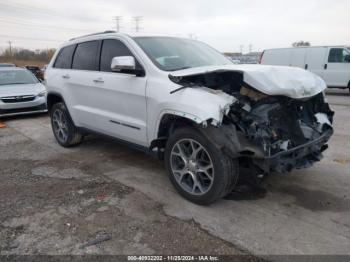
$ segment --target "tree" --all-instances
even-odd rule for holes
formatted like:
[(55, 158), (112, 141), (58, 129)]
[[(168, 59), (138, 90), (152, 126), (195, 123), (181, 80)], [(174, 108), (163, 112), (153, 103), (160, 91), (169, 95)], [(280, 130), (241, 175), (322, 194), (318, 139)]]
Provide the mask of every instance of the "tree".
[(12, 48), (11, 52), (9, 48), (7, 48), (1, 52), (0, 53), (0, 59), (5, 60), (12, 59), (16, 60), (33, 61), (39, 61), (46, 62), (50, 61), (50, 60), (53, 55), (55, 51), (55, 49), (37, 49), (34, 51), (28, 49), (18, 48), (12, 47)]
[(310, 42), (306, 41), (305, 42), (303, 41), (297, 41), (299, 42), (295, 42), (291, 45), (294, 47), (311, 46)]

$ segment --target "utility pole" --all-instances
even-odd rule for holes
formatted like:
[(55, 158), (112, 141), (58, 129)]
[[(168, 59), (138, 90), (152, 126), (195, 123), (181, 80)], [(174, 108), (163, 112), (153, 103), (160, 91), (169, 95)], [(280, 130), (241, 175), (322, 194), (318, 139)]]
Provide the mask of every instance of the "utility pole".
[(251, 53), (253, 48), (253, 45), (251, 44), (249, 44), (249, 53)]
[(10, 58), (11, 56), (12, 58), (12, 41), (8, 41), (9, 45)]
[(118, 32), (119, 34), (121, 26), (120, 25), (122, 18), (122, 16), (115, 16), (113, 20), (116, 22), (116, 32)]
[(197, 36), (193, 33), (189, 33), (191, 34), (188, 34), (188, 36), (190, 39), (197, 40)]
[(240, 53), (243, 54), (243, 51), (244, 45), (242, 45), (238, 46), (240, 47)]
[(141, 28), (140, 25), (141, 20), (142, 22), (143, 17), (141, 16), (136, 16), (134, 17), (133, 18), (133, 19), (135, 23), (135, 28), (134, 28), (136, 33), (137, 33), (139, 32)]

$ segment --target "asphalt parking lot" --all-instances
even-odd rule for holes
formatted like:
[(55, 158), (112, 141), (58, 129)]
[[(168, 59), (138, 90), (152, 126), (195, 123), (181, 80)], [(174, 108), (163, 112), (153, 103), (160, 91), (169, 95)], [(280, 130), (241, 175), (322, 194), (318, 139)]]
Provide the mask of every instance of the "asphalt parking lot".
[(297, 171), (287, 175), (271, 175), (263, 185), (266, 190), (242, 195), (233, 194), (209, 207), (196, 206), (182, 199), (172, 187), (161, 163), (152, 157), (100, 137), (90, 137), (80, 146), (70, 149), (61, 148), (56, 142), (51, 131), (49, 119), (46, 115), (6, 119), (7, 128), (0, 129), (0, 254), (204, 254), (251, 254), (255, 255), (294, 254), (350, 254), (350, 94), (346, 91), (333, 90), (328, 92), (328, 99), (336, 113), (335, 122), (335, 133), (323, 160), (310, 169)]

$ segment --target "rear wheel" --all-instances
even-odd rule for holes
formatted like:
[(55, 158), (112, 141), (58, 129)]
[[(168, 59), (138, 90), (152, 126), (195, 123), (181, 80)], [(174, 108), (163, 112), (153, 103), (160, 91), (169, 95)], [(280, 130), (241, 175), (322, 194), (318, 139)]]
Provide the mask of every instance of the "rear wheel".
[(53, 105), (50, 113), (51, 119), (51, 123), (54, 135), (57, 141), (61, 146), (66, 147), (70, 147), (79, 144), (82, 140), (82, 134), (78, 130), (74, 124), (64, 103), (60, 102)]
[(236, 184), (238, 179), (238, 161), (230, 158), (218, 149), (199, 131), (193, 128), (182, 128), (175, 131), (173, 135), (168, 140), (165, 151), (165, 165), (172, 183), (179, 193), (185, 198), (194, 203), (202, 205), (208, 205), (216, 201), (231, 192)]

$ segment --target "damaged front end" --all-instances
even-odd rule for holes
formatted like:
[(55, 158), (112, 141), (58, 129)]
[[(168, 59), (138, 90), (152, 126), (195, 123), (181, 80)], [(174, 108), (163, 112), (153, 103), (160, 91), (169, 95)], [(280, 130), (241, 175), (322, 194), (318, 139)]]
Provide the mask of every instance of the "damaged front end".
[[(305, 168), (322, 159), (322, 152), (328, 148), (327, 143), (333, 132), (332, 124), (333, 118), (333, 113), (324, 99), (323, 93), (307, 99), (292, 99), (287, 97), (271, 96), (267, 96), (248, 87), (243, 86), (237, 96), (239, 102), (232, 105), (230, 111), (223, 121), (223, 125), (230, 124), (234, 124), (238, 132), (244, 133), (246, 147), (242, 147), (240, 152), (238, 152), (241, 157), (249, 157), (253, 163), (268, 173), (272, 171), (283, 172), (289, 172), (293, 169)], [(254, 145), (258, 146), (259, 150), (249, 148), (250, 142)]]
[[(291, 87), (284, 89), (287, 95), (271, 94), (271, 88), (268, 95), (262, 90), (263, 86), (258, 90), (245, 81), (244, 72), (223, 70), (179, 77), (169, 79), (186, 87), (204, 87), (222, 91), (234, 97), (235, 101), (225, 113), (219, 126), (215, 124), (209, 125), (202, 129), (203, 134), (222, 150), (229, 155), (240, 160), (241, 165), (256, 169), (258, 173), (266, 174), (275, 171), (282, 173), (311, 166), (313, 163), (321, 160), (323, 151), (327, 149), (327, 143), (333, 133), (332, 123), (334, 114), (325, 100), (324, 93), (316, 88), (320, 79), (316, 78), (313, 93), (302, 96), (302, 92), (306, 92), (307, 88), (299, 88), (298, 93)], [(303, 83), (295, 83), (300, 87)], [(251, 73), (248, 77), (255, 77)], [(291, 82), (284, 79), (286, 83)], [(296, 72), (302, 74), (305, 72)]]

